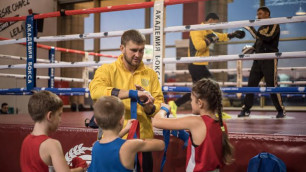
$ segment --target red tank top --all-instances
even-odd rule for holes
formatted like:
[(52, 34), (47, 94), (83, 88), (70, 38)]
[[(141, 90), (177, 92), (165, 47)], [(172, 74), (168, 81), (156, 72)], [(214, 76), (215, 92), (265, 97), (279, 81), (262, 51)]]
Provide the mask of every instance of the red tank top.
[(224, 165), (222, 161), (222, 133), (221, 128), (218, 122), (206, 115), (201, 116), (206, 125), (207, 131), (206, 137), (205, 138), (203, 142), (198, 146), (193, 145), (192, 142), (192, 136), (191, 134), (188, 143), (186, 162), (186, 172), (202, 172), (211, 171), (220, 168)]
[(20, 159), (20, 163), (22, 172), (48, 172), (48, 166), (44, 163), (39, 154), (39, 150), (41, 143), (48, 139), (49, 137), (45, 135), (33, 136), (35, 135), (29, 134), (24, 140), (21, 148)]

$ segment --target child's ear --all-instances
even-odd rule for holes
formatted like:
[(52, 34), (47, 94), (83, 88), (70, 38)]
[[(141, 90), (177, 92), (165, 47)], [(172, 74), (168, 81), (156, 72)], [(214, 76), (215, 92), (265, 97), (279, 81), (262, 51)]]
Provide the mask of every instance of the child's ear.
[(124, 114), (120, 120), (120, 124), (123, 125), (124, 123)]
[(197, 103), (200, 108), (202, 108), (204, 106), (204, 102), (200, 99), (198, 99)]
[(50, 111), (48, 112), (47, 113), (46, 117), (47, 121), (50, 121), (52, 117), (52, 112)]

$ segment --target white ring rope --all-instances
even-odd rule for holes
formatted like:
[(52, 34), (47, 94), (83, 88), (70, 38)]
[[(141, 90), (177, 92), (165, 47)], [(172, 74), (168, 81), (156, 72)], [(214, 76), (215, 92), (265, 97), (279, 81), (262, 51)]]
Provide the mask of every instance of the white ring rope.
[(278, 55), (275, 54), (277, 53), (264, 53), (252, 54), (248, 54), (242, 55), (244, 54), (226, 55), (213, 56), (203, 57), (190, 57), (172, 58), (165, 58), (163, 59), (165, 64), (187, 63), (202, 62), (221, 62), (228, 61), (247, 60), (257, 60), (274, 59), (278, 59), (297, 58), (305, 58), (306, 56), (306, 51), (297, 51), (295, 52), (288, 52), (278, 53)]
[[(84, 82), (84, 79), (78, 78), (57, 77), (56, 78), (55, 76), (55, 80), (61, 81), (78, 82)], [(166, 82), (165, 85), (168, 86), (192, 86), (192, 82)], [(306, 83), (306, 81), (280, 81), (282, 82), (278, 82), (278, 84), (291, 85), (305, 85)], [(14, 78), (25, 79), (26, 77), (26, 75), (14, 74), (0, 73), (0, 77), (10, 77)], [(217, 82), (221, 85), (228, 86), (235, 86), (238, 84), (235, 82)], [(48, 76), (37, 76), (36, 79), (50, 79), (50, 77)], [(247, 85), (247, 82), (245, 82), (241, 83), (245, 86)], [(262, 82), (261, 81), (259, 85), (266, 85)], [(92, 81), (89, 78), (88, 82)]]
[[(0, 58), (10, 59), (15, 60), (21, 60), (26, 61), (27, 59), (27, 57), (17, 56), (10, 55), (6, 55), (0, 54)], [(37, 62), (48, 63), (50, 63), (50, 60), (44, 59), (37, 59)], [(60, 61), (55, 61), (55, 63), (57, 63)]]
[[(210, 69), (208, 70), (212, 73), (220, 73), (224, 72), (231, 73), (237, 73), (237, 69), (231, 68), (229, 69)], [(306, 70), (306, 67), (278, 67), (277, 70), (280, 71), (285, 71), (292, 70), (290, 71)], [(189, 71), (187, 70), (165, 70), (165, 74), (189, 74)], [(243, 68), (242, 71), (244, 72), (248, 72), (252, 69), (250, 68)]]
[[(238, 28), (246, 26), (256, 26), (276, 24), (291, 23), (302, 22), (306, 22), (306, 16), (295, 16), (291, 17), (283, 17), (264, 19), (248, 20), (228, 22), (215, 23), (211, 24), (200, 24), (194, 25), (178, 26), (166, 27), (164, 30), (165, 33), (178, 32), (185, 32), (195, 30), (200, 30), (219, 29)], [(114, 37), (121, 36), (124, 31), (109, 31), (111, 32), (89, 33), (78, 34), (68, 35), (52, 36), (38, 37), (34, 38), (34, 42), (54, 42), (58, 41), (77, 40), (90, 39), (99, 38)], [(0, 41), (0, 45), (5, 45), (18, 43), (22, 43), (26, 42), (26, 38), (22, 38), (20, 39), (13, 39)], [(148, 29), (138, 29), (141, 33), (146, 35), (153, 33), (153, 27)]]
[[(79, 78), (75, 78), (61, 77), (54, 77), (55, 80), (60, 81), (76, 82), (84, 82), (84, 79)], [(26, 75), (14, 74), (12, 74), (0, 73), (0, 77), (8, 77), (22, 79), (26, 79)], [(51, 78), (48, 76), (36, 76), (36, 79), (45, 79), (47, 80)], [(90, 79), (89, 82), (91, 81)]]
[[(214, 56), (204, 57), (192, 57), (172, 58), (164, 58), (163, 63), (166, 64), (186, 63), (203, 62), (218, 62), (242, 60), (254, 60), (275, 59), (300, 58), (306, 58), (306, 51), (295, 51), (297, 52), (293, 52), (271, 53), (253, 54), (249, 54), (241, 55), (243, 54), (227, 55)], [(113, 63), (116, 59), (112, 59), (114, 60), (101, 61), (97, 62), (68, 62), (56, 63), (52, 64), (52, 63), (47, 64), (37, 63), (34, 64), (34, 68), (54, 68), (75, 67), (80, 67), (99, 66), (103, 64)], [(0, 65), (0, 69), (24, 69), (26, 68), (26, 64), (18, 64), (14, 65)], [(144, 63), (149, 64), (153, 62), (150, 60), (145, 60)]]
[[(193, 85), (193, 83), (191, 82), (165, 82), (164, 85), (167, 86), (180, 86), (178, 87), (184, 86), (189, 87)], [(306, 81), (282, 81), (277, 83), (280, 85), (306, 85)], [(221, 86), (237, 86), (237, 82), (219, 82), (217, 83)], [(243, 86), (247, 86), (248, 83), (246, 82), (242, 82), (242, 84)], [(260, 82), (259, 86), (264, 86), (265, 84), (264, 82)]]

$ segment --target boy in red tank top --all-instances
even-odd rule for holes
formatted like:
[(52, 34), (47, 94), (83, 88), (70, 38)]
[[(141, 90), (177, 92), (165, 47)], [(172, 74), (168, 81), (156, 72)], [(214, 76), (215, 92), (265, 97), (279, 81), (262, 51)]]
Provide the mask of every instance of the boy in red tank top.
[[(188, 143), (186, 162), (186, 172), (218, 172), (220, 168), (226, 164), (229, 164), (232, 160), (233, 149), (228, 139), (227, 130), (226, 126), (222, 118), (222, 94), (219, 85), (214, 81), (210, 79), (201, 79), (192, 86), (191, 99), (192, 113), (197, 116), (190, 116), (178, 118), (165, 118), (167, 111), (169, 112), (170, 107), (166, 103), (161, 106), (166, 108), (165, 110), (161, 109), (155, 116), (152, 122), (154, 127), (170, 130), (179, 130), (183, 129), (191, 131)], [(217, 112), (218, 117), (215, 116)]]
[(60, 143), (58, 140), (48, 137), (49, 134), (56, 131), (60, 123), (63, 105), (62, 100), (56, 95), (48, 91), (42, 91), (33, 94), (30, 98), (28, 105), (28, 110), (31, 117), (35, 121), (34, 127), (32, 133), (27, 136), (24, 140), (22, 146), (20, 156), (20, 160), (21, 170), (24, 172), (47, 172), (54, 168), (55, 171), (66, 172), (70, 171), (79, 172), (86, 171), (87, 165), (85, 161), (79, 158), (73, 160), (74, 169), (70, 169), (64, 157), (63, 151)]

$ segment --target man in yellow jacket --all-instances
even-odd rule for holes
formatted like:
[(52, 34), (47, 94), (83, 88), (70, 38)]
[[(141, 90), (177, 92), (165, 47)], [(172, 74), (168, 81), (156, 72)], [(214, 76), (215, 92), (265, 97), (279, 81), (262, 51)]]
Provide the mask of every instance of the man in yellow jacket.
[[(227, 41), (235, 37), (241, 39), (245, 36), (245, 32), (241, 30), (238, 30), (232, 33), (221, 33), (215, 32), (211, 30), (200, 30), (198, 31), (191, 31), (190, 34), (189, 45), (188, 56), (193, 57), (202, 57), (209, 56), (209, 46), (213, 43), (217, 42), (218, 41)], [(208, 63), (209, 62), (199, 62), (195, 63), (189, 64), (188, 69), (190, 74), (192, 78), (193, 83), (194, 83), (203, 78), (208, 78), (212, 77), (212, 76), (207, 67)], [(169, 104), (171, 107), (171, 111), (175, 116), (176, 114), (177, 107), (185, 103), (190, 100), (190, 93), (187, 93), (180, 98), (175, 101), (170, 101)], [(206, 17), (205, 22), (201, 23), (204, 24), (210, 24), (217, 23), (219, 22), (219, 18), (217, 14), (213, 13), (209, 13)]]
[[(124, 125), (126, 125), (127, 120), (131, 119), (131, 101), (130, 97), (131, 91), (135, 93), (135, 90), (139, 90), (136, 93), (139, 99), (143, 102), (142, 106), (137, 103), (137, 119), (140, 124), (140, 139), (149, 139), (153, 138), (153, 131), (151, 119), (160, 108), (160, 105), (164, 100), (160, 84), (157, 75), (154, 70), (145, 66), (142, 60), (144, 52), (145, 38), (142, 34), (135, 30), (128, 30), (122, 35), (120, 49), (122, 53), (114, 63), (108, 64), (104, 64), (96, 70), (94, 77), (89, 86), (91, 99), (96, 100), (103, 96), (115, 96), (121, 98), (125, 106), (125, 116), (124, 114), (125, 121)], [(143, 154), (143, 172), (152, 171), (153, 167), (153, 160), (151, 151)]]

